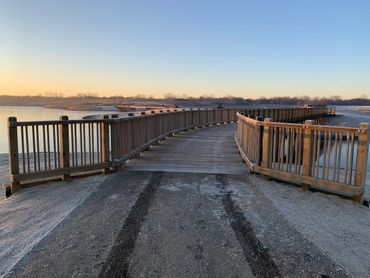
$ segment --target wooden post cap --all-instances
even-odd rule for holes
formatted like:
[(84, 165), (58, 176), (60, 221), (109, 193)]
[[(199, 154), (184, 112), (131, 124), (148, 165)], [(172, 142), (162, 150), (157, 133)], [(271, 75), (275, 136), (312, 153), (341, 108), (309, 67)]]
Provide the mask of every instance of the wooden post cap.
[(303, 123), (306, 125), (314, 125), (315, 123), (315, 121), (311, 120), (307, 120)]
[(8, 127), (14, 126), (12, 125), (15, 124), (17, 122), (17, 118), (15, 117), (8, 117)]
[(64, 115), (63, 115), (59, 117), (59, 120), (63, 121), (67, 121), (68, 120), (68, 116)]
[(359, 128), (364, 129), (368, 129), (368, 123), (361, 122), (359, 125)]

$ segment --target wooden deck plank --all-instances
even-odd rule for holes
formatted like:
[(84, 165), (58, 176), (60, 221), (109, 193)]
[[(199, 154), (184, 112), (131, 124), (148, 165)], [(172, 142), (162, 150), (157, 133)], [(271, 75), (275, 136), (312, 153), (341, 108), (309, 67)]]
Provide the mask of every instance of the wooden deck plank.
[(127, 170), (136, 171), (140, 171), (144, 170), (149, 171), (178, 172), (206, 173), (219, 174), (234, 174), (239, 175), (246, 174), (247, 170), (245, 166), (241, 161), (240, 156), (238, 155), (233, 136), (236, 126), (235, 124), (228, 124), (201, 129), (198, 129), (180, 133), (173, 137), (169, 137), (158, 145), (152, 147), (151, 151), (142, 153), (141, 157), (130, 161), (127, 165)]

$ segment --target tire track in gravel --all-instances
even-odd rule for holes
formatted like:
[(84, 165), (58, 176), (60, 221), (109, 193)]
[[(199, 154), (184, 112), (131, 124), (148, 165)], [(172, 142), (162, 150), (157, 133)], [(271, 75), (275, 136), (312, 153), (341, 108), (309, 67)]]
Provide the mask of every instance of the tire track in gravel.
[(129, 267), (130, 259), (135, 248), (137, 238), (154, 197), (163, 176), (163, 172), (154, 172), (144, 189), (139, 195), (138, 199), (133, 206), (126, 220), (107, 259), (99, 276), (100, 277), (127, 277)]
[(245, 217), (241, 210), (233, 201), (231, 197), (231, 193), (226, 191), (228, 186), (227, 175), (221, 174), (216, 175), (216, 179), (225, 195), (223, 196), (222, 201), (231, 226), (243, 250), (246, 259), (254, 275), (258, 277), (282, 277), (282, 276), (278, 267), (273, 260), (268, 252), (263, 246), (256, 236), (250, 223)]

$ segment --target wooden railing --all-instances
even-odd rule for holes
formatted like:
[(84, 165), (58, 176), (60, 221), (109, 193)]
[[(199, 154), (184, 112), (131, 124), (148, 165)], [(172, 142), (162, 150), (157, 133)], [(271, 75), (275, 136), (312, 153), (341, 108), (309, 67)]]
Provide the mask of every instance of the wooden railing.
[[(51, 121), (18, 122), (15, 117), (9, 117), (9, 131), (10, 180), (13, 193), (29, 183), (52, 178), (59, 178), (68, 179), (73, 175), (94, 171), (107, 172), (118, 167), (151, 145), (171, 134), (196, 127), (226, 122), (237, 121), (236, 112), (258, 116), (274, 115), (284, 121), (290, 118), (298, 122), (310, 118), (320, 119), (336, 112), (331, 109), (323, 107), (313, 108), (290, 108), (228, 109), (191, 109), (150, 111), (144, 112), (139, 116), (132, 116), (125, 118), (120, 118), (116, 115), (99, 119), (69, 120), (67, 116), (62, 116), (59, 120)], [(252, 131), (244, 130), (240, 137), (250, 156), (257, 161), (262, 161), (260, 148), (263, 135), (260, 126), (256, 127), (253, 122), (244, 117), (240, 120), (239, 125), (245, 122), (249, 129), (256, 133), (256, 137), (252, 135)]]
[(312, 187), (318, 189), (352, 197), (357, 201), (361, 202), (364, 191), (366, 179), (368, 147), (368, 123), (362, 123), (356, 128), (317, 125), (311, 120), (307, 120), (302, 124), (273, 122), (270, 118), (265, 118), (264, 121), (254, 119), (238, 114), (238, 129), (236, 135), (236, 141), (244, 160), (248, 162), (252, 172), (260, 173), (277, 179), (302, 185), (306, 188)]
[(142, 112), (140, 116), (132, 116), (125, 118), (120, 118), (116, 115), (110, 118), (106, 115), (103, 119), (89, 120), (69, 120), (67, 116), (62, 116), (59, 120), (51, 121), (18, 122), (14, 116), (9, 118), (9, 133), (10, 180), (13, 193), (30, 182), (44, 181), (44, 179), (57, 178), (69, 179), (71, 174), (84, 173), (91, 171), (102, 171), (107, 172), (120, 166), (127, 160), (137, 155), (146, 148), (171, 134), (192, 128), (219, 123), (235, 121), (237, 109), (206, 109), (202, 110), (184, 109), (180, 111), (174, 110)]
[(240, 110), (242, 114), (251, 118), (255, 119), (256, 117), (269, 118), (273, 119), (273, 121), (278, 122), (301, 123), (308, 119), (313, 119), (319, 122), (326, 117), (335, 116), (336, 112), (335, 107), (286, 107), (275, 107), (271, 108), (253, 108)]

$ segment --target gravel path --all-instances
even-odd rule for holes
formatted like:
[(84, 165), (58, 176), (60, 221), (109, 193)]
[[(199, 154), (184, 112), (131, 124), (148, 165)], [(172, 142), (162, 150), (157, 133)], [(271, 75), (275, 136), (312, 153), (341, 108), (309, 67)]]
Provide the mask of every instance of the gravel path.
[[(299, 187), (267, 180), (257, 175), (248, 175), (235, 148), (232, 144), (235, 124), (182, 133), (173, 137), (134, 160), (115, 174), (76, 179), (71, 182), (55, 182), (22, 190), (10, 198), (0, 202), (0, 276), (13, 277), (70, 277), (80, 276), (97, 277), (119, 276), (142, 277), (153, 275), (160, 277), (254, 277), (347, 277), (370, 277), (370, 209), (334, 195), (301, 191)], [(184, 159), (166, 161), (167, 149), (180, 155)], [(223, 167), (217, 163), (224, 158), (231, 164)], [(200, 165), (192, 172), (188, 165), (196, 162)], [(160, 159), (155, 163), (152, 155), (156, 153)], [(152, 171), (143, 171), (148, 166)], [(167, 167), (171, 163), (178, 167)], [(185, 154), (197, 154), (190, 157)], [(206, 144), (208, 139), (213, 144)]]
[[(80, 276), (97, 277), (146, 277), (150, 276), (165, 277), (318, 277), (323, 276), (344, 277), (348, 276), (347, 268), (340, 265), (315, 242), (310, 240), (267, 196), (249, 179), (235, 146), (231, 149), (234, 124), (206, 129), (200, 129), (169, 138), (167, 142), (151, 152), (165, 153), (168, 148), (177, 149), (177, 153), (185, 155), (185, 151), (197, 155), (193, 158), (203, 166), (191, 173), (186, 160), (175, 168), (165, 171), (167, 163), (158, 162), (154, 171), (143, 171), (138, 169), (146, 165), (154, 167), (152, 157), (145, 155), (128, 163), (127, 167), (85, 189), (88, 179), (80, 179), (80, 184), (57, 183), (23, 190), (5, 201), (3, 229), (10, 232), (3, 238), (2, 245), (9, 245), (9, 249), (0, 261), (6, 267), (7, 277), (75, 277)], [(230, 161), (239, 161), (240, 168), (235, 165), (230, 167), (209, 163), (210, 153), (217, 154), (220, 159), (224, 156)], [(213, 144), (202, 145), (208, 138), (214, 140)], [(21, 245), (27, 246), (23, 253), (18, 253)], [(25, 232), (24, 224), (31, 228)], [(176, 143), (180, 140), (186, 140), (182, 144)], [(212, 152), (212, 145), (217, 151)], [(26, 210), (29, 214), (23, 216)]]
[(27, 188), (18, 192), (7, 199), (0, 201), (0, 277), (6, 273), (23, 257), (46, 236), (82, 202), (107, 176), (102, 175), (98, 175), (85, 178), (74, 179), (70, 182), (53, 182), (42, 185)]

